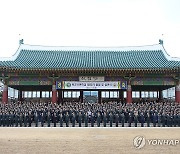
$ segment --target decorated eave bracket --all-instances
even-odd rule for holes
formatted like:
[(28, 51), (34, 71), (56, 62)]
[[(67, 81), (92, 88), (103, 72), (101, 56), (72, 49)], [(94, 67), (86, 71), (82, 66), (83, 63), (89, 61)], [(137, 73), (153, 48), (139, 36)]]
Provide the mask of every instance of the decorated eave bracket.
[(7, 76), (3, 73), (2, 72), (0, 79), (3, 84), (6, 84), (7, 80), (11, 77), (9, 76)]
[(60, 78), (60, 75), (56, 76), (54, 75), (56, 74), (52, 74), (52, 76), (47, 76), (47, 78), (49, 78), (54, 84), (56, 80)]
[(180, 81), (180, 73), (176, 74), (178, 75), (173, 76), (174, 80), (179, 83)]
[(128, 74), (130, 75), (124, 76), (124, 80), (125, 79), (129, 82), (127, 83), (131, 83), (132, 80), (136, 78), (136, 76), (134, 75)]

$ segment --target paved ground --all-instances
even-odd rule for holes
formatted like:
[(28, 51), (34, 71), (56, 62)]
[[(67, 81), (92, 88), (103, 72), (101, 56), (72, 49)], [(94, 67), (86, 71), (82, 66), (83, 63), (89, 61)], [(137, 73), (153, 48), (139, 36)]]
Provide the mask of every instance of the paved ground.
[[(118, 153), (142, 153), (146, 154), (153, 153), (173, 154), (176, 153), (178, 154), (180, 150), (180, 143), (177, 142), (180, 140), (180, 128), (132, 128), (97, 128), (60, 128), (49, 128), (45, 128), (0, 128), (0, 154), (19, 153), (67, 153), (85, 153), (95, 153), (93, 154), (101, 153), (105, 154)], [(143, 142), (146, 145), (140, 149), (134, 147), (133, 139), (137, 136), (141, 136), (145, 138), (145, 143), (143, 139), (142, 142), (138, 142), (135, 139), (135, 144), (138, 148), (144, 145)], [(155, 143), (162, 143), (162, 146)], [(154, 140), (147, 140), (149, 139), (156, 139)], [(148, 144), (152, 141), (150, 145)], [(167, 141), (163, 143), (163, 141)]]

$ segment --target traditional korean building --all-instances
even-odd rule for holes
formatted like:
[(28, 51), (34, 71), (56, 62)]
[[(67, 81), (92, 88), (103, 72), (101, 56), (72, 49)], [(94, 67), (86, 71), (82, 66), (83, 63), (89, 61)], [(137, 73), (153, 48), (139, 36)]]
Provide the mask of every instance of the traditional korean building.
[[(16, 89), (19, 91), (18, 99), (23, 101), (23, 91), (40, 91), (40, 97), (42, 97), (42, 91), (47, 91), (52, 94), (51, 101), (54, 103), (60, 103), (69, 100), (86, 101), (87, 97), (89, 101), (94, 101), (101, 102), (105, 99), (111, 99), (119, 101), (125, 101), (128, 103), (132, 103), (132, 91), (139, 91), (140, 97), (141, 99), (141, 91), (157, 91), (158, 95), (158, 99), (162, 99), (162, 91), (175, 86), (175, 101), (180, 102), (180, 58), (173, 58), (169, 56), (164, 48), (162, 43), (153, 45), (130, 47), (60, 47), (44, 46), (28, 45), (21, 43), (16, 53), (11, 58), (0, 58), (0, 78), (4, 84), (2, 101), (7, 104), (8, 100), (8, 87)], [(126, 92), (126, 100), (124, 97), (124, 92)]]

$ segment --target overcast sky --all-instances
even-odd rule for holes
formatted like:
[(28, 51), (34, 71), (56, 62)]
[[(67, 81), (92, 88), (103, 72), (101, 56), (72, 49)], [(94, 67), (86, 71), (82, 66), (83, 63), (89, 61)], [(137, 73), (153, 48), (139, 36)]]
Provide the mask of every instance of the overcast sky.
[(164, 42), (164, 46), (168, 54), (174, 57), (180, 57), (180, 0), (0, 0), (0, 57), (10, 57), (15, 53), (19, 45), (19, 39), (23, 38), (25, 44), (37, 45), (60, 46), (133, 46), (159, 44), (158, 40), (163, 38)]

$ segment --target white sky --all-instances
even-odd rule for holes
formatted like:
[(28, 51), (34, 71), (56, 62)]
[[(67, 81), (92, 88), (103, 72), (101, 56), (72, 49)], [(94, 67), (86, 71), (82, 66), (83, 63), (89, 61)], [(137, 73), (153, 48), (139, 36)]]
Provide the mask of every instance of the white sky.
[(0, 57), (10, 57), (15, 53), (19, 45), (19, 39), (24, 38), (24, 44), (57, 46), (124, 46), (145, 45), (158, 44), (159, 39), (163, 38), (166, 51), (173, 57), (180, 57), (180, 0), (0, 0)]

